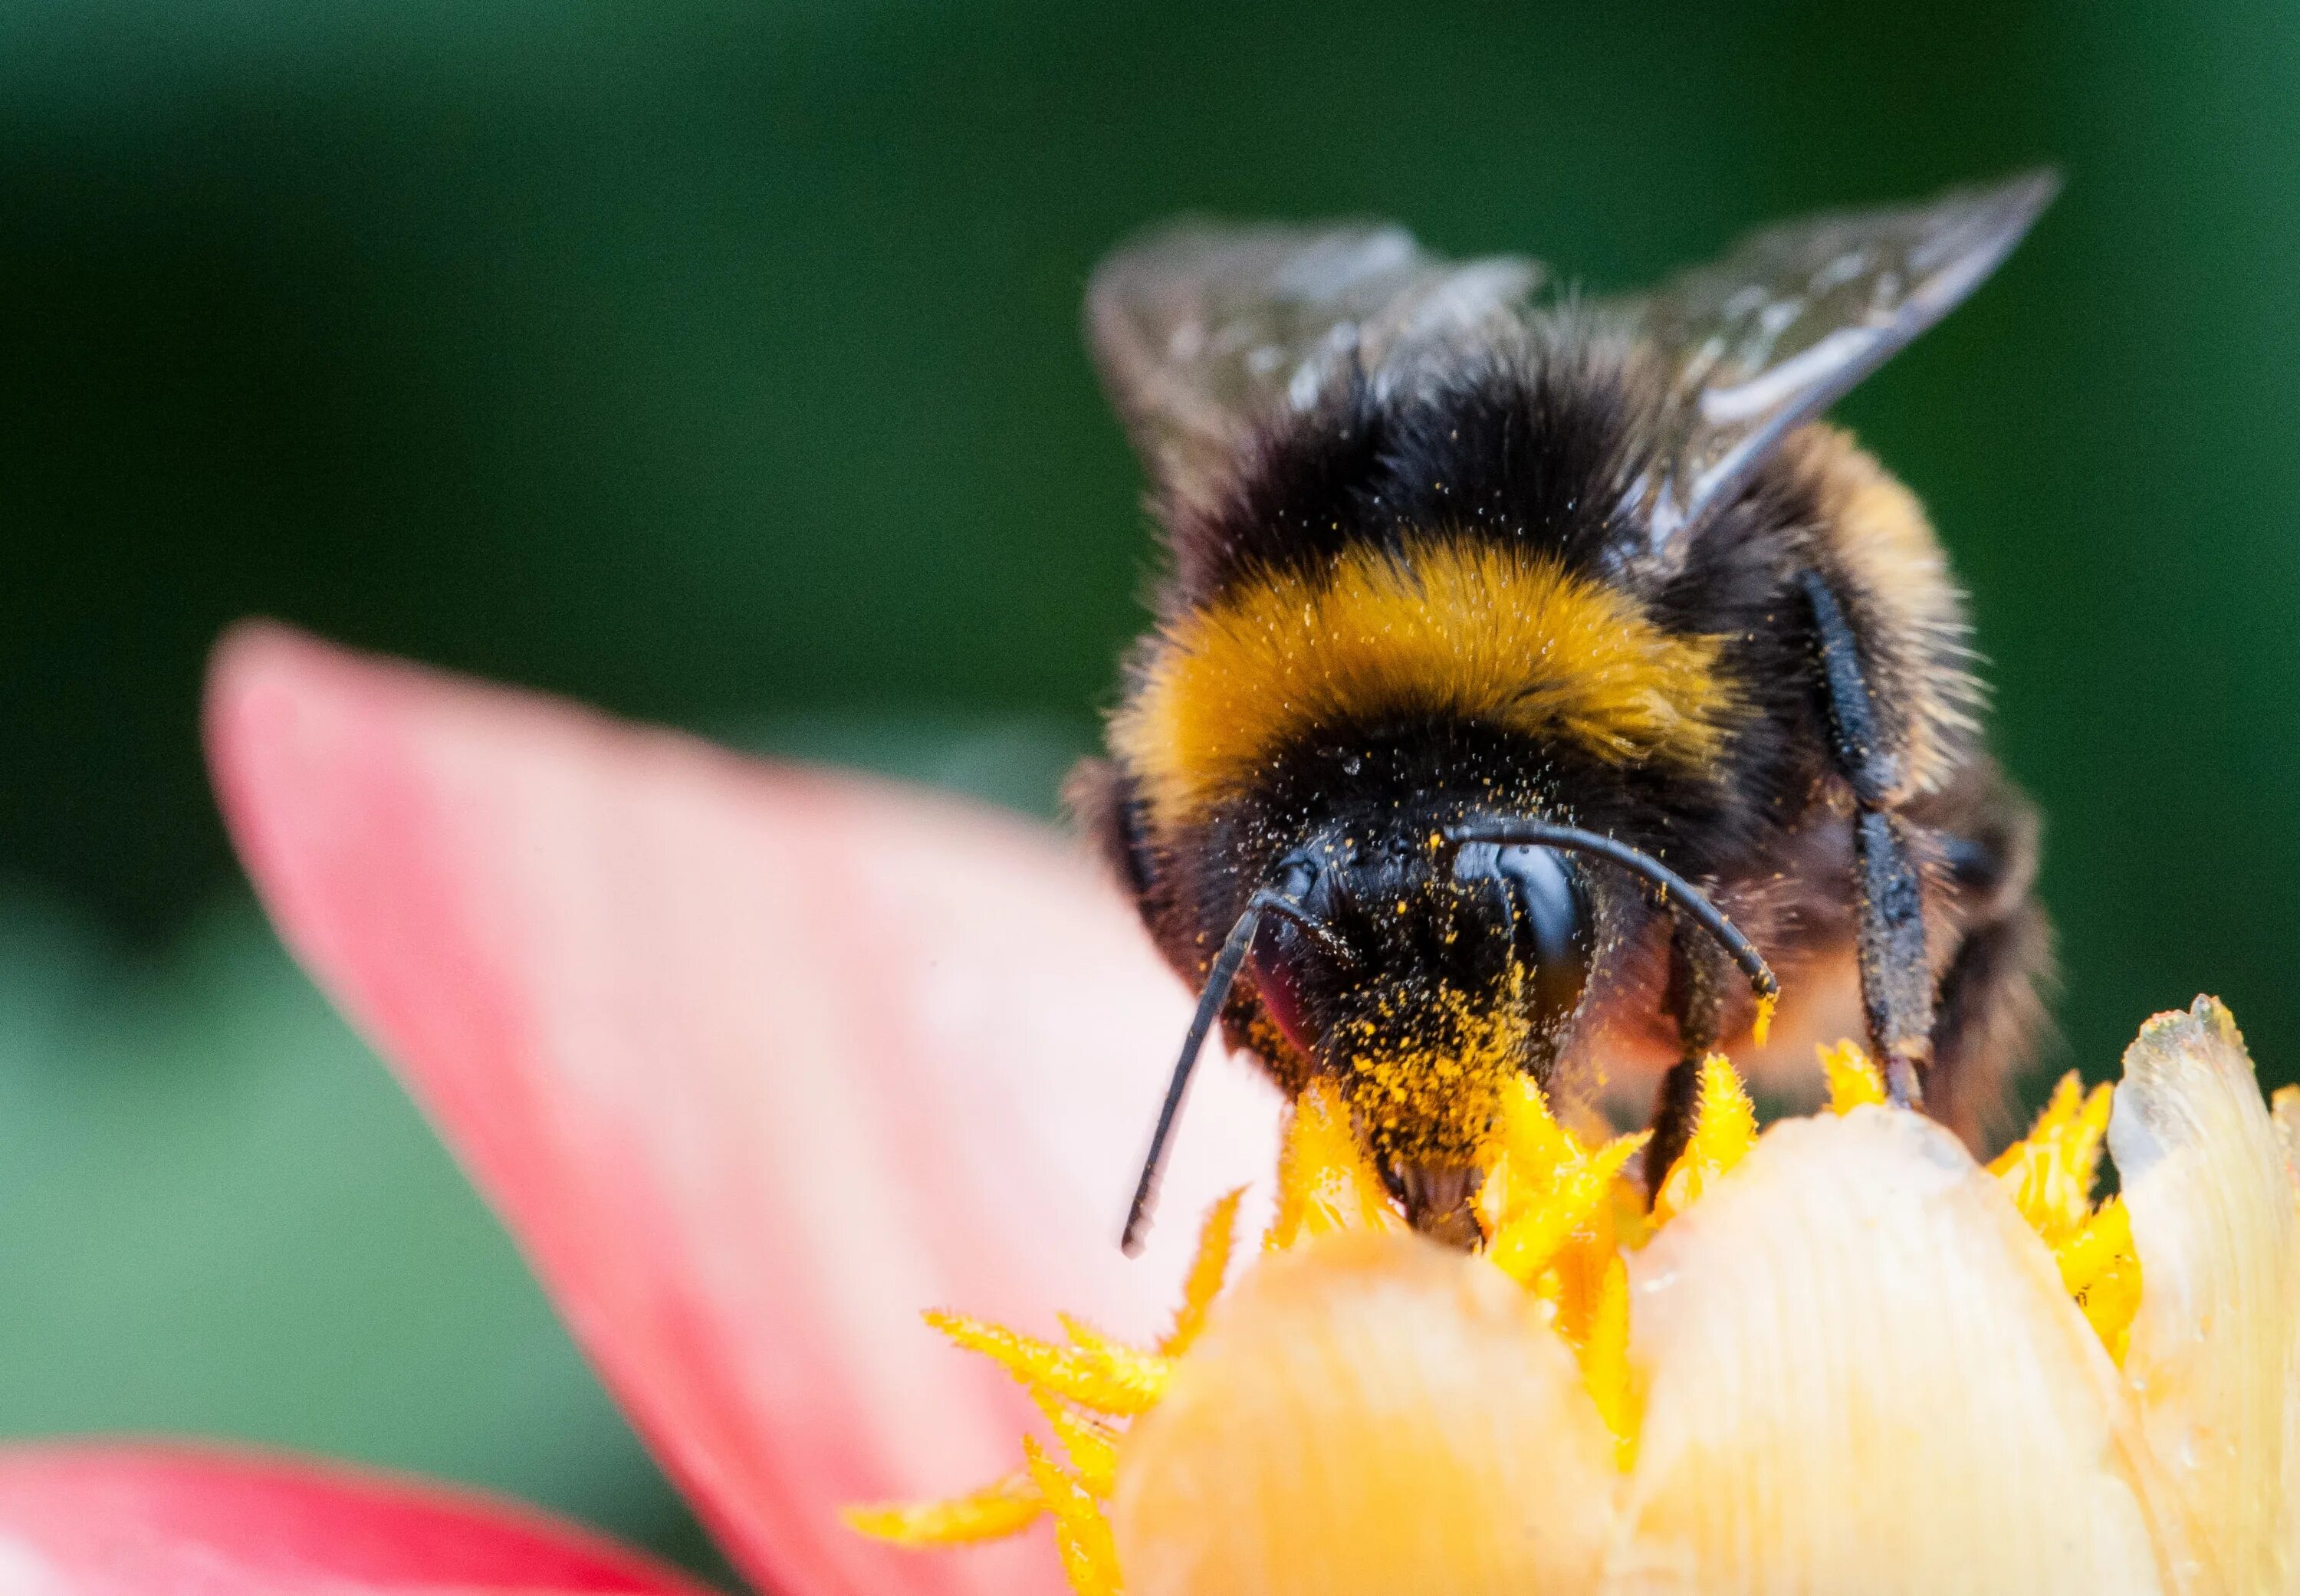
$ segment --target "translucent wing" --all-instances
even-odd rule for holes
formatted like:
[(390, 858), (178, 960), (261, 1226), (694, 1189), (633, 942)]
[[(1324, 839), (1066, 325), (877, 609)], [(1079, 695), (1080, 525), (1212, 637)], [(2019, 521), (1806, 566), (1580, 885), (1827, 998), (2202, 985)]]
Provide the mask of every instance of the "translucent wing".
[(1619, 305), (1646, 346), (1659, 354), (1671, 391), (1657, 464), (1633, 490), (1631, 508), (1647, 525), (1656, 553), (1681, 542), (1746, 482), (1748, 474), (1788, 430), (1813, 417), (1971, 293), (2015, 245), (2058, 189), (2054, 174), (2038, 170), (1991, 187), (1960, 189), (1918, 206), (1815, 216), (1768, 229), (1746, 239), (1718, 262), (1686, 272), (1649, 297)]
[(1289, 409), (1306, 409), (1353, 361), (1379, 388), (1393, 387), (1423, 366), (1422, 357), (1512, 327), (1543, 272), (1534, 262), (1506, 256), (1455, 263), (1428, 254), (1402, 229), (1375, 223), (1296, 229), (1181, 223), (1150, 235), (1117, 251), (1096, 272), (1087, 296), (1088, 331), (1104, 381), (1146, 461), (1162, 486), (1187, 497), (1221, 471), (1254, 424)]

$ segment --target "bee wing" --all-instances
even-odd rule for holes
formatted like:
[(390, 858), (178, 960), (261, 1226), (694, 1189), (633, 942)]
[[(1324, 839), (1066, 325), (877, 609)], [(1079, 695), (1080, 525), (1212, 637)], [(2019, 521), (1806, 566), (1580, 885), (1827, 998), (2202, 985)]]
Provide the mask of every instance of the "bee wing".
[(1631, 490), (1629, 507), (1649, 529), (1654, 553), (1667, 553), (1729, 499), (1782, 436), (1813, 417), (1972, 293), (2012, 248), (2058, 190), (2057, 175), (2039, 170), (1993, 187), (1960, 189), (1915, 206), (1820, 215), (1772, 228), (1746, 238), (1718, 262), (1685, 272), (1651, 296), (1618, 305), (1647, 347), (1659, 354), (1669, 389), (1664, 434), (1656, 465)]
[(1521, 309), (1544, 274), (1538, 263), (1512, 256), (1453, 262), (1427, 253), (1400, 227), (1375, 224), (1297, 228), (1182, 222), (1153, 233), (1113, 253), (1093, 275), (1087, 299), (1087, 331), (1105, 385), (1141, 456), (1162, 487), (1186, 498), (1220, 478), (1256, 425), (1288, 411), (1311, 408), (1336, 375), (1354, 366), (1379, 387), (1395, 386), (1425, 353), (1518, 324)]

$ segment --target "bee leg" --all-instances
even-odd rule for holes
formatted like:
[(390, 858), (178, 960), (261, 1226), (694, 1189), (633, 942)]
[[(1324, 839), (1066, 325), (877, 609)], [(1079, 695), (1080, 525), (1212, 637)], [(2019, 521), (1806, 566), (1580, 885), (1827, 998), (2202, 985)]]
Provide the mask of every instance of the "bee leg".
[(1922, 1078), (1933, 1057), (1935, 988), (1927, 952), (1923, 896), (1908, 824), (1893, 808), (1905, 775), (1901, 751), (1888, 743), (1859, 659), (1855, 637), (1835, 595), (1819, 575), (1808, 569), (1797, 578), (1812, 611), (1835, 759), (1856, 801), (1855, 843), (1858, 901), (1857, 956), (1867, 1027), (1892, 1101), (1905, 1107), (1922, 1104)]
[(1671, 947), (1667, 1002), (1676, 1019), (1680, 1040), (1680, 1059), (1665, 1072), (1658, 1086), (1643, 1164), (1647, 1193), (1656, 1193), (1690, 1137), (1698, 1101), (1701, 1061), (1715, 1046), (1721, 1035), (1725, 971), (1721, 970), (1713, 943), (1700, 928), (1677, 919)]

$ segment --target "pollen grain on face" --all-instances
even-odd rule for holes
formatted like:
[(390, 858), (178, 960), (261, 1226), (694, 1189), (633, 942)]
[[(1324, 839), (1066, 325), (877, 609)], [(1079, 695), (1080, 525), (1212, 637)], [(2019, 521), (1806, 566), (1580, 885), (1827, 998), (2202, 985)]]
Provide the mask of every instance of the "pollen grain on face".
[[(1494, 1136), (1505, 1089), (1520, 1077), (1532, 1028), (1514, 990), (1495, 1002), (1447, 983), (1412, 994), (1388, 988), (1378, 990), (1363, 1011), (1341, 1019), (1327, 1046), (1350, 1112), (1378, 1156), (1404, 1162), (1473, 1168)], [(1513, 967), (1511, 979), (1521, 986), (1523, 971)]]

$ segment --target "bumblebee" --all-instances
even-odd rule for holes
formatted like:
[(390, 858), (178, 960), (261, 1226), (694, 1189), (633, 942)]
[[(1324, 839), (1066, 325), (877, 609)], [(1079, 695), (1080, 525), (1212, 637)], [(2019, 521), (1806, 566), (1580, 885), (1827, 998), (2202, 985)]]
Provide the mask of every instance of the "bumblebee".
[(1215, 1023), (1290, 1093), (1327, 1077), (1416, 1228), (1460, 1246), (1478, 1239), (1471, 1205), (1506, 1084), (1527, 1072), (1565, 1101), (1593, 1104), (1605, 1068), (1657, 1074), (1646, 1171), (1655, 1181), (1683, 1145), (1706, 1052), (1761, 1044), (1775, 997), (1786, 993), (1784, 1032), (1820, 1036), (1856, 1012), (1893, 1096), (1973, 1137), (2039, 1035), (2051, 931), (2035, 896), (2038, 821), (1985, 750), (1964, 603), (1915, 497), (1821, 413), (1989, 276), (2050, 201), (2057, 180), (2040, 172), (1907, 207), (1817, 216), (1764, 230), (1646, 295), (1599, 301), (1552, 291), (1529, 259), (1442, 260), (1396, 227), (1170, 227), (1119, 250), (1091, 279), (1086, 320), (1100, 370), (1148, 471), (1171, 562), (1108, 727), (1108, 752), (1073, 777), (1071, 799), (1172, 966), (1203, 992), (1154, 1134), (1124, 1239), (1137, 1247), (1194, 1061)]

